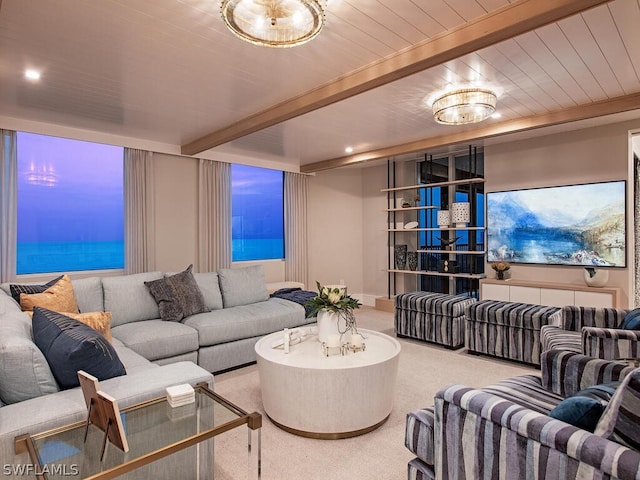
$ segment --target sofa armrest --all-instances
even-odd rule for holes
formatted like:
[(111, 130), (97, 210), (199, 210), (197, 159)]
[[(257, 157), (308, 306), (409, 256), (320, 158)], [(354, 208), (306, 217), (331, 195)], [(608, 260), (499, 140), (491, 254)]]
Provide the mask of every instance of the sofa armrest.
[(616, 328), (621, 322), (624, 317), (629, 311), (628, 309), (623, 309), (604, 307), (565, 306), (564, 306), (562, 312), (561, 324), (558, 325), (561, 329), (574, 331), (578, 332), (584, 327)]
[(507, 480), (525, 478), (546, 478), (553, 469), (563, 464), (567, 479), (588, 478), (600, 478), (596, 471), (621, 479), (635, 479), (640, 465), (640, 453), (598, 436), (486, 392), (458, 385), (454, 385), (439, 391), (435, 397), (435, 410), (436, 478), (442, 479), (467, 478), (499, 478)]
[[(14, 454), (14, 437), (27, 433), (34, 434), (86, 419), (87, 411), (80, 387), (34, 398), (0, 408), (0, 458), (6, 459), (5, 464), (18, 461)], [(119, 408), (125, 408), (134, 404), (165, 395), (167, 386), (187, 383), (194, 385), (206, 381), (213, 388), (213, 375), (191, 362), (179, 362), (105, 380), (100, 382), (101, 389), (118, 400)]]
[(542, 387), (565, 398), (587, 387), (622, 379), (634, 369), (623, 362), (599, 359), (565, 350), (553, 349), (542, 353), (541, 367)]
[(584, 354), (591, 357), (609, 360), (632, 358), (637, 358), (640, 351), (640, 331), (634, 330), (591, 327), (582, 327), (582, 350)]

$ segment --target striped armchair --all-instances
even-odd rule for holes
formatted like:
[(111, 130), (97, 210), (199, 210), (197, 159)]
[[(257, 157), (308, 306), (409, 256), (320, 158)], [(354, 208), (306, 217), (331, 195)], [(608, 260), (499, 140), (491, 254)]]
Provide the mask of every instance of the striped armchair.
[(548, 416), (549, 412), (565, 398), (589, 386), (622, 379), (632, 372), (635, 377), (640, 377), (640, 370), (635, 370), (622, 363), (590, 358), (570, 351), (552, 350), (542, 354), (541, 376), (527, 375), (511, 378), (497, 384), (479, 389), (456, 385), (444, 388), (436, 394), (434, 406), (407, 414), (405, 445), (417, 456), (408, 465), (408, 480), (442, 479), (492, 479), (513, 480), (526, 478), (576, 480), (616, 479), (628, 480), (640, 478), (640, 452), (613, 441), (609, 435), (595, 435)]
[(556, 318), (557, 324), (541, 327), (541, 350), (562, 349), (581, 353), (587, 356), (609, 360), (628, 358), (638, 358), (640, 351), (640, 331), (634, 330), (625, 330), (617, 328), (629, 310), (616, 308), (565, 306), (561, 311), (561, 315)]

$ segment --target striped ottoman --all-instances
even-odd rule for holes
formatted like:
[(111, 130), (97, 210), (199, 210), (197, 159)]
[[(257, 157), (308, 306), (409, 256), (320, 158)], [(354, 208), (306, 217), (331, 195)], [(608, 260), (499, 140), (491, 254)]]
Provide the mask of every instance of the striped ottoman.
[(529, 304), (485, 300), (469, 305), (465, 312), (466, 334), (466, 347), (470, 352), (485, 354), (535, 365), (540, 365), (540, 354), (541, 350), (540, 337), (541, 326), (551, 323), (549, 318), (561, 308)]
[(418, 291), (409, 293), (400, 294), (395, 297), (394, 322), (396, 335), (418, 339), (443, 345), (449, 348), (458, 348), (464, 345), (464, 313), (467, 306), (475, 303), (477, 299), (438, 293)]

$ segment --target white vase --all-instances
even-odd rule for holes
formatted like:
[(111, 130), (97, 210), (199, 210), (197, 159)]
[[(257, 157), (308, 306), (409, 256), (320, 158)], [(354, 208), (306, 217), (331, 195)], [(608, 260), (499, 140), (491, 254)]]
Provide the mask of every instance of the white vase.
[(586, 284), (591, 287), (603, 287), (607, 284), (609, 277), (609, 270), (598, 269), (590, 267), (594, 272), (593, 277), (585, 267), (584, 272), (584, 279)]
[(344, 320), (340, 318), (339, 314), (328, 310), (323, 309), (319, 311), (317, 315), (318, 337), (319, 342), (327, 342), (329, 335), (336, 334), (340, 334), (340, 328), (345, 331)]

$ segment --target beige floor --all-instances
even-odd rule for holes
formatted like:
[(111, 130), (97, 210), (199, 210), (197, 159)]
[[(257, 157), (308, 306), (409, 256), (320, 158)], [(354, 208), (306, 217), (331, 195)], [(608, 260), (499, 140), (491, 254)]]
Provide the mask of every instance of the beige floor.
[[(394, 408), (387, 422), (375, 431), (363, 436), (341, 440), (313, 440), (292, 435), (277, 428), (264, 416), (262, 434), (262, 479), (267, 480), (280, 480), (291, 479), (320, 480), (349, 478), (356, 479), (393, 480), (406, 478), (406, 464), (413, 457), (404, 446), (404, 425), (406, 413), (414, 409), (430, 405), (436, 391), (448, 384), (458, 383), (470, 386), (483, 386), (511, 376), (537, 372), (536, 370), (519, 364), (466, 354), (463, 350), (454, 351), (416, 341), (400, 339), (402, 346)], [(215, 376), (215, 390), (247, 411), (257, 411), (263, 414), (257, 368), (253, 365), (248, 367)], [(224, 433), (216, 442), (216, 480), (246, 479), (246, 430)], [(393, 335), (393, 314), (364, 307), (357, 312), (358, 325)]]

